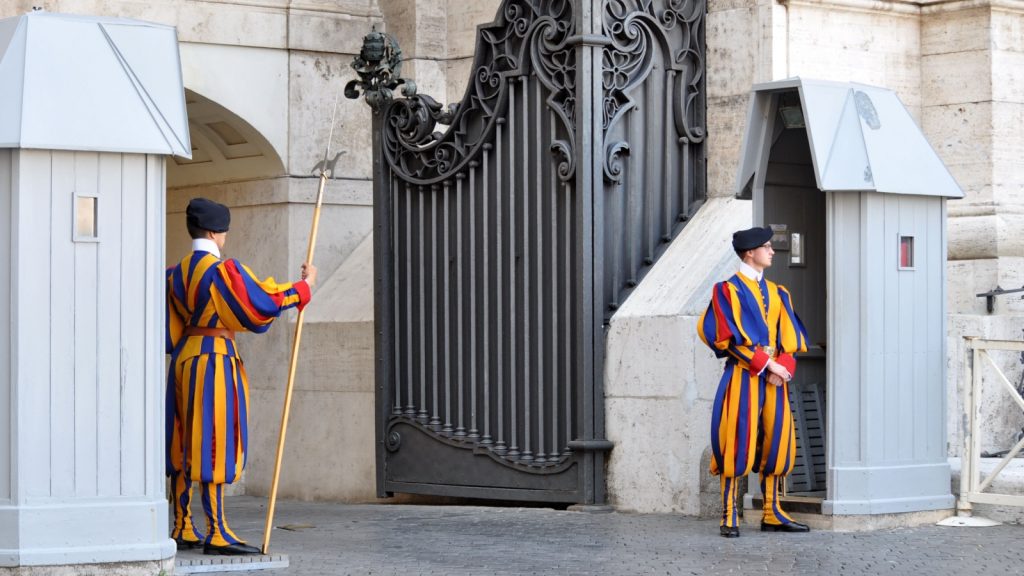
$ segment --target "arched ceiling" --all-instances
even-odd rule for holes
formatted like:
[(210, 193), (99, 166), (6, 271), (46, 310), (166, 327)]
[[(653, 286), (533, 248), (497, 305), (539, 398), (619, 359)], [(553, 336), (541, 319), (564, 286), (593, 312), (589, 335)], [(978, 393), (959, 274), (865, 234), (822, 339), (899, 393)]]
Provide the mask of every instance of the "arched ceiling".
[(172, 157), (168, 160), (167, 175), (167, 187), (174, 188), (257, 179), (285, 175), (285, 170), (282, 161), (267, 140), (245, 120), (213, 101), (193, 91), (186, 89), (185, 93), (193, 159)]

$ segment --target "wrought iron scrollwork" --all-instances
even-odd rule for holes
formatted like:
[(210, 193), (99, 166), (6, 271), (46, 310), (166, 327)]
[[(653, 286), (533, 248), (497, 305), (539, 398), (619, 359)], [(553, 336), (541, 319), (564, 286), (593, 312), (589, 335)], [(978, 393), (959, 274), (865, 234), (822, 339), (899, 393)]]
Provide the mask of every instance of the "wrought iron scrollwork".
[[(573, 170), (576, 65), (574, 48), (567, 43), (574, 30), (571, 0), (508, 0), (494, 23), (481, 29), (476, 50), (475, 67), (466, 93), (460, 105), (444, 109), (430, 97), (421, 95), (394, 101), (386, 111), (383, 138), (384, 155), (397, 176), (410, 183), (427, 185), (437, 183), (464, 170), (493, 137), (497, 121), (505, 113), (510, 80), (533, 71), (549, 92), (546, 102), (565, 127), (567, 140), (550, 143), (552, 152), (562, 157), (559, 176), (565, 180), (571, 177)], [(438, 124), (450, 126), (445, 132), (435, 131)]]
[(559, 179), (563, 182), (570, 180), (575, 172), (575, 157), (572, 144), (568, 141), (564, 140), (556, 140), (551, 146), (551, 150), (558, 161), (557, 172)]
[(606, 155), (604, 165), (604, 174), (607, 181), (617, 183), (621, 181), (624, 168), (621, 157), (630, 155), (630, 147), (628, 143), (623, 141), (616, 141), (607, 146), (608, 153)]
[[(673, 120), (681, 143), (700, 144), (705, 138), (703, 111), (698, 108), (702, 102), (701, 85), (704, 70), (703, 51), (705, 0), (605, 0), (603, 11), (605, 33), (612, 42), (603, 50), (604, 126), (606, 135), (624, 115), (637, 105), (629, 93), (645, 81), (652, 72), (654, 50), (659, 48), (663, 51), (666, 70), (674, 79), (676, 95), (673, 102)], [(624, 151), (620, 142), (612, 142), (605, 146), (606, 180), (617, 182), (616, 174), (612, 169)]]
[(392, 101), (394, 90), (401, 86), (403, 95), (407, 97), (415, 96), (417, 88), (414, 82), (401, 78), (402, 50), (393, 36), (377, 31), (375, 27), (365, 38), (359, 55), (354, 60), (351, 65), (360, 77), (347, 83), (344, 92), (348, 99), (358, 99), (361, 93), (365, 95), (366, 102), (376, 111), (381, 109)]

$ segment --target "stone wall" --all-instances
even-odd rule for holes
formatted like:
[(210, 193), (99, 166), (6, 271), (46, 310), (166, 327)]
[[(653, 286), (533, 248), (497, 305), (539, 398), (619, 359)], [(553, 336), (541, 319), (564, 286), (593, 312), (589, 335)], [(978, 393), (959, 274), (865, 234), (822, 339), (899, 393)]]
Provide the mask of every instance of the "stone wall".
[[(948, 367), (950, 455), (960, 454), (963, 383), (964, 337), (1024, 340), (1024, 304), (1017, 294), (997, 297), (994, 313), (987, 313), (985, 299), (976, 295), (1000, 287), (1008, 289), (1024, 286), (1024, 165), (1024, 137), (1018, 128), (1024, 123), (1024, 38), (1024, 3), (977, 4), (956, 2), (925, 6), (922, 19), (923, 125), (936, 149), (964, 189), (966, 198), (949, 203), (948, 306), (949, 317), (948, 348), (950, 355)], [(987, 368), (983, 371), (984, 397), (982, 404), (982, 450), (995, 451), (1009, 449), (1024, 424), (1024, 416), (999, 386), (995, 372)], [(992, 358), (1014, 385), (1020, 382), (1022, 367), (1017, 353), (993, 352)]]
[(615, 445), (609, 458), (607, 479), (610, 502), (619, 509), (643, 512), (678, 512), (695, 515), (716, 513), (718, 482), (707, 473), (711, 406), (722, 369), (721, 364), (699, 339), (695, 326), (705, 309), (712, 283), (730, 275), (737, 265), (728, 231), (750, 226), (751, 202), (716, 196), (705, 203), (613, 317), (607, 332), (605, 365), (606, 435)]

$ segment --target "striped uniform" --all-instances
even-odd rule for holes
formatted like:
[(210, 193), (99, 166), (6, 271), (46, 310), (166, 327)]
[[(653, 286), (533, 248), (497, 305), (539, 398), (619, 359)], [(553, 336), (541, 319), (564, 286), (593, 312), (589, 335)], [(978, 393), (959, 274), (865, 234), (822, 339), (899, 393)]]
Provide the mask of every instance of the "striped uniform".
[(771, 524), (784, 524), (793, 520), (780, 509), (777, 501), (779, 477), (787, 475), (792, 469), (795, 459), (795, 432), (788, 397), (788, 383), (778, 387), (767, 383), (766, 365), (774, 350), (775, 361), (795, 373), (794, 352), (806, 352), (806, 331), (793, 309), (791, 296), (785, 288), (764, 279), (758, 281), (737, 273), (729, 279), (714, 286), (711, 302), (699, 321), (698, 330), (701, 338), (719, 357), (728, 359), (714, 399), (711, 427), (712, 460), (710, 473), (721, 476), (723, 501), (723, 526), (737, 526), (736, 495), (736, 479), (754, 470), (761, 473), (765, 507), (763, 522)]
[(175, 500), (175, 526), (172, 537), (193, 540), (202, 537), (193, 525), (190, 513), (191, 481), (201, 482), (203, 502), (209, 525), (207, 543), (218, 546), (240, 542), (227, 526), (221, 506), (223, 484), (238, 481), (244, 467), (247, 447), (248, 381), (244, 367), (233, 340), (225, 337), (184, 334), (187, 327), (218, 328), (236, 331), (265, 332), (282, 311), (297, 306), (301, 309), (310, 300), (310, 290), (305, 281), (279, 284), (272, 279), (258, 281), (251, 270), (234, 259), (223, 261), (208, 252), (194, 251), (167, 272), (166, 351), (171, 357), (168, 379), (166, 413), (167, 473), (172, 477)]

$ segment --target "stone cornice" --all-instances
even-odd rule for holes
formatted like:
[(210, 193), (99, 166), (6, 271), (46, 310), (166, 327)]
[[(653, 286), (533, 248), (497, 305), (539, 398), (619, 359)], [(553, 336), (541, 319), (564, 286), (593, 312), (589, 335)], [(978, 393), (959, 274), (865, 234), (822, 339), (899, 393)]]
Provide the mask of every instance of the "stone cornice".
[(1024, 0), (920, 0), (922, 14), (931, 14), (960, 11), (983, 8), (1011, 11), (1024, 12)]
[(344, 7), (327, 5), (308, 1), (297, 0), (203, 0), (208, 4), (219, 4), (284, 11), (290, 10), (294, 11), (313, 12), (332, 14), (342, 14), (350, 16), (376, 18), (383, 18), (379, 10), (369, 8), (361, 9), (353, 7)]
[(320, 12), (338, 14), (343, 14), (351, 16), (373, 18), (383, 18), (382, 12), (378, 9), (365, 8), (361, 10), (354, 7), (334, 7), (316, 3), (297, 1), (293, 1), (287, 2), (287, 7), (294, 11)]
[(837, 7), (857, 11), (881, 13), (890, 13), (916, 16), (921, 14), (921, 6), (919, 2), (904, 0), (780, 0), (779, 4), (790, 6), (799, 5), (821, 7)]
[(1024, 207), (1017, 204), (998, 202), (961, 203), (958, 199), (947, 203), (948, 218), (971, 217), (983, 217), (1012, 214), (1024, 214)]
[(835, 7), (856, 11), (910, 15), (923, 15), (953, 12), (983, 8), (1019, 12), (1024, 12), (1024, 0), (778, 0), (779, 4), (787, 6), (794, 5), (825, 7)]

